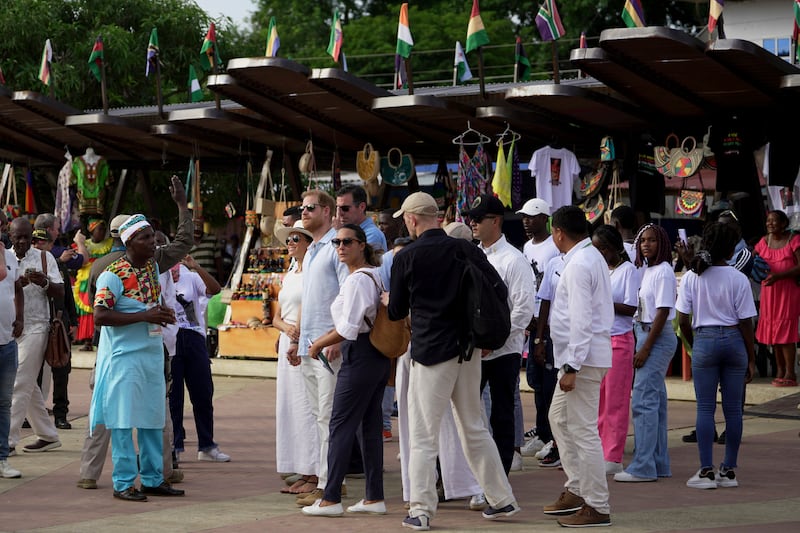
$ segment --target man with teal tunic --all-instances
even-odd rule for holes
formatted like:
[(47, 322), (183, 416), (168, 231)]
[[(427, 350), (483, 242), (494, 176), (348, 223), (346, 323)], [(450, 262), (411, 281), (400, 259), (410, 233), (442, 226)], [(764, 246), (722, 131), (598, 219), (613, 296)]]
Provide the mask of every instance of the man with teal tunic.
[[(126, 248), (125, 254), (109, 265), (97, 280), (94, 304), (95, 323), (102, 327), (98, 349), (95, 384), (90, 411), (90, 428), (102, 423), (111, 431), (114, 497), (129, 501), (147, 501), (147, 495), (166, 496), (182, 496), (184, 491), (172, 488), (163, 478), (162, 463), (162, 432), (165, 422), (165, 389), (162, 326), (175, 322), (173, 310), (161, 304), (158, 266), (153, 258), (155, 250), (154, 231), (143, 215), (133, 215), (119, 227), (120, 237)], [(133, 428), (138, 431), (139, 465), (133, 443)], [(136, 475), (140, 476), (141, 490), (134, 486)]]

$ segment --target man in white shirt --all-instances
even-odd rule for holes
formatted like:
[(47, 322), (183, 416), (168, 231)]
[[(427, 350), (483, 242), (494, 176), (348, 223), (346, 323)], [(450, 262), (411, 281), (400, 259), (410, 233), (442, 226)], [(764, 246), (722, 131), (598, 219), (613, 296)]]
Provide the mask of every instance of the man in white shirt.
[(550, 328), (554, 349), (555, 364), (559, 371), (559, 383), (552, 401), (549, 416), (555, 440), (559, 443), (562, 466), (567, 477), (564, 490), (556, 502), (543, 508), (545, 514), (564, 515), (557, 521), (563, 527), (611, 526), (609, 498), (602, 447), (597, 426), (601, 382), (612, 361), (610, 332), (614, 316), (613, 300), (606, 262), (588, 237), (588, 225), (582, 210), (574, 206), (564, 206), (554, 213), (552, 223), (554, 243), (563, 254), (564, 267), (556, 290), (550, 315)]
[[(24, 330), (17, 340), (19, 360), (12, 398), (10, 431), (8, 441), (10, 455), (15, 455), (23, 420), (26, 416), (37, 438), (35, 442), (25, 446), (23, 450), (30, 453), (43, 452), (62, 446), (53, 421), (47, 413), (42, 393), (37, 384), (37, 377), (42, 367), (49, 329), (50, 308), (48, 298), (63, 298), (63, 279), (52, 254), (32, 247), (32, 226), (26, 218), (16, 218), (10, 225), (10, 236), (20, 273), (20, 280), (24, 293)], [(44, 274), (43, 264), (47, 266)]]
[(515, 451), (515, 422), (514, 411), (515, 397), (519, 392), (519, 377), (521, 354), (525, 339), (525, 331), (532, 317), (534, 301), (531, 297), (535, 290), (533, 273), (524, 255), (507, 241), (502, 232), (504, 207), (500, 200), (490, 195), (481, 195), (475, 199), (468, 214), (474, 238), (480, 241), (479, 246), (508, 288), (508, 299), (511, 323), (510, 335), (502, 347), (494, 351), (484, 350), (482, 356), (481, 391), (488, 383), (491, 399), (490, 423), (493, 438), (497, 446), (506, 474), (510, 471)]
[(9, 454), (8, 440), (10, 424), (10, 408), (12, 401), (12, 393), (17, 370), (17, 345), (15, 339), (21, 335), (23, 330), (23, 289), (18, 279), (19, 275), (16, 258), (12, 252), (5, 249), (4, 244), (0, 240), (0, 301), (4, 303), (0, 307), (0, 478), (18, 478), (22, 476), (21, 472), (9, 466), (7, 459)]

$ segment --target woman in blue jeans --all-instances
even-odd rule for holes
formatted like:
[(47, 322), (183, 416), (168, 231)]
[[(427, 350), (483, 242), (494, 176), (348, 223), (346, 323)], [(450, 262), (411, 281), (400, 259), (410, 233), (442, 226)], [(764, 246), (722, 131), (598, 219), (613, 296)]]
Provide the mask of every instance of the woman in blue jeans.
[[(704, 229), (702, 248), (691, 264), (691, 271), (686, 273), (682, 280), (676, 307), (679, 313), (679, 327), (693, 349), (692, 368), (697, 403), (696, 426), (699, 455), (701, 468), (686, 483), (688, 487), (702, 489), (738, 486), (735, 470), (742, 432), (742, 411), (744, 384), (752, 379), (754, 372), (754, 334), (752, 321), (756, 311), (749, 280), (745, 275), (727, 264), (740, 237), (729, 225), (714, 223)], [(715, 426), (716, 393), (719, 386), (722, 394), (722, 406), (726, 424), (725, 457), (718, 470), (714, 471), (713, 450)]]
[(632, 399), (632, 409), (635, 445), (632, 461), (625, 470), (614, 475), (614, 480), (618, 482), (643, 482), (656, 481), (658, 477), (672, 477), (667, 446), (667, 394), (664, 378), (677, 346), (677, 338), (670, 324), (675, 314), (676, 280), (671, 263), (671, 246), (668, 235), (662, 227), (647, 223), (639, 232), (635, 240), (636, 257), (635, 265), (643, 270), (639, 295), (639, 302), (634, 328), (636, 347), (633, 363), (635, 370)]

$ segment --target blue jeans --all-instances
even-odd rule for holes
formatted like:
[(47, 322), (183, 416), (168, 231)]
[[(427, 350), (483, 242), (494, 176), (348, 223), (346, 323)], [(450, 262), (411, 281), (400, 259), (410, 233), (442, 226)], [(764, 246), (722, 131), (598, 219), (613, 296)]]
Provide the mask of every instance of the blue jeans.
[(532, 341), (533, 335), (529, 340), (529, 352), (528, 363), (526, 367), (526, 376), (527, 382), (534, 392), (534, 402), (536, 410), (536, 428), (538, 436), (543, 442), (547, 443), (553, 439), (549, 418), (549, 411), (556, 388), (558, 369), (554, 368), (554, 358), (552, 342), (547, 333), (542, 340), (545, 345), (545, 366), (538, 366), (533, 359), (534, 345)]
[(12, 340), (7, 344), (0, 346), (0, 460), (7, 459), (9, 451), (9, 444), (8, 439), (10, 427), (10, 412), (12, 401), (12, 395), (15, 381), (18, 362), (17, 346), (16, 341)]
[(713, 467), (713, 442), (715, 426), (714, 418), (716, 407), (716, 393), (719, 385), (722, 396), (722, 407), (726, 424), (725, 458), (722, 464), (729, 468), (737, 467), (737, 459), (742, 433), (742, 406), (748, 358), (743, 338), (738, 327), (700, 327), (695, 330), (693, 347), (692, 368), (696, 398), (696, 427), (699, 455), (701, 467)]
[(393, 386), (386, 385), (383, 396), (381, 409), (382, 411), (382, 415), (383, 429), (386, 430), (391, 431), (392, 427), (391, 416), (394, 410), (395, 391), (395, 387)]
[[(656, 340), (644, 365), (635, 371), (632, 399), (632, 408), (635, 448), (632, 460), (625, 471), (633, 476), (650, 479), (661, 477), (671, 477), (671, 473), (667, 437), (667, 394), (665, 382), (666, 372), (677, 348), (677, 337), (668, 321)], [(636, 351), (640, 350), (649, 334), (649, 327), (635, 321), (634, 330), (636, 338)]]

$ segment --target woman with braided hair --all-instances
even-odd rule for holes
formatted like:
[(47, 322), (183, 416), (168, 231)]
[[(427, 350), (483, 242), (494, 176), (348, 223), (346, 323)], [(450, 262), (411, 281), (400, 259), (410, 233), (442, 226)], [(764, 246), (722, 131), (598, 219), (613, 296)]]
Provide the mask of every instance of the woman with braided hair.
[(659, 477), (672, 477), (667, 445), (667, 394), (664, 378), (677, 346), (677, 338), (670, 324), (675, 315), (676, 279), (671, 263), (671, 244), (665, 229), (649, 223), (639, 230), (634, 243), (636, 251), (635, 265), (642, 269), (637, 314), (634, 325), (636, 341), (636, 350), (633, 360), (635, 372), (632, 401), (635, 448), (632, 461), (625, 470), (614, 475), (615, 482), (654, 482)]
[[(700, 251), (691, 262), (691, 270), (683, 276), (676, 305), (681, 331), (693, 348), (692, 367), (697, 404), (696, 429), (701, 469), (685, 483), (691, 488), (706, 489), (738, 486), (734, 470), (742, 433), (742, 411), (744, 384), (753, 378), (755, 359), (753, 321), (756, 311), (749, 280), (745, 275), (726, 263), (732, 256), (740, 238), (735, 229), (726, 224), (712, 223), (705, 228)], [(719, 386), (722, 394), (722, 407), (726, 424), (725, 457), (718, 471), (714, 471), (713, 450), (715, 426), (716, 393)]]

